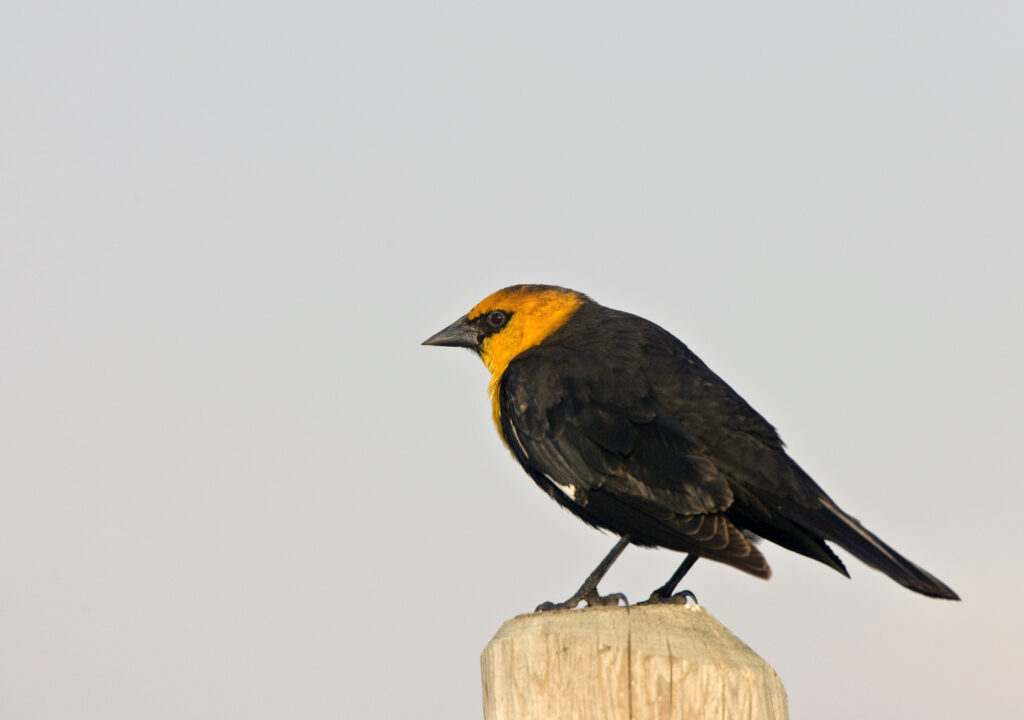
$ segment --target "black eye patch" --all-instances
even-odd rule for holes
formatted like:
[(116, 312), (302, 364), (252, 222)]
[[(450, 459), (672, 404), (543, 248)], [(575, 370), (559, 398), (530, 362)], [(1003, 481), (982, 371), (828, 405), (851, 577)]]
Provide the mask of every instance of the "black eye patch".
[(512, 314), (508, 311), (496, 309), (487, 312), (473, 320), (473, 324), (476, 325), (480, 333), (480, 340), (499, 331), (506, 326)]

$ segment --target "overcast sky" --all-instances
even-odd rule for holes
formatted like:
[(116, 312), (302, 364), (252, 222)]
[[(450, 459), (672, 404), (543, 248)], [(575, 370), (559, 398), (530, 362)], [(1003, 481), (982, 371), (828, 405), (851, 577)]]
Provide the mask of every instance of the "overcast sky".
[[(775, 667), (788, 690), (792, 719), (1006, 717), (1019, 712), (1024, 481), (1024, 49), (1020, 3), (190, 2), (5, 2), (0, 9), (0, 715), (4, 720), (292, 718), (479, 718), (479, 652), (504, 620), (570, 594), (614, 542), (554, 505), (513, 462), (491, 426), (486, 370), (470, 352), (418, 345), (493, 290), (516, 282), (555, 282), (656, 321), (680, 337), (778, 428), (794, 456), (845, 510), (963, 595), (959, 604), (914, 595), (840, 550), (853, 579), (774, 546), (764, 548), (775, 575), (769, 583), (705, 561), (686, 580), (708, 610)], [(680, 558), (672, 552), (628, 549), (601, 586), (639, 600), (664, 581)]]

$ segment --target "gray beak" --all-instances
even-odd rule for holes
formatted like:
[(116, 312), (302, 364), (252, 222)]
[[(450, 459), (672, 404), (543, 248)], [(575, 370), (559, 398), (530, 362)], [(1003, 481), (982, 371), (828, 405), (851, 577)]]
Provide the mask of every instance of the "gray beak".
[(479, 346), (478, 330), (470, 324), (467, 316), (463, 316), (450, 325), (426, 340), (421, 344), (432, 346), (464, 347), (476, 350)]

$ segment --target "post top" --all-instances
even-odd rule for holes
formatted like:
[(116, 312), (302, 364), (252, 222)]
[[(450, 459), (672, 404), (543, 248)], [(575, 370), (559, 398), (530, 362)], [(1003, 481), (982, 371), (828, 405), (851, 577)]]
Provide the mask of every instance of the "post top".
[(555, 717), (565, 720), (663, 720), (671, 718), (709, 720), (727, 717), (739, 720), (783, 720), (788, 716), (785, 690), (773, 669), (702, 607), (666, 604), (649, 606), (607, 607), (554, 611), (518, 616), (504, 623), (481, 654), (485, 720), (532, 720)]
[(761, 670), (768, 664), (702, 606), (665, 603), (656, 605), (601, 607), (552, 611), (519, 615), (505, 622), (493, 637), (491, 643), (526, 636), (559, 636), (567, 638), (592, 638), (604, 647), (627, 649), (645, 654), (684, 658), (689, 662), (751, 667)]

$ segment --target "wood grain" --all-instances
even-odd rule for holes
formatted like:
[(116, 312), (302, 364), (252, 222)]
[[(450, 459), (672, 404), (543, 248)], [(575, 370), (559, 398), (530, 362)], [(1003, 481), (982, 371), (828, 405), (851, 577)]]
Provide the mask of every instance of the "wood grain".
[(681, 718), (689, 720), (780, 720), (788, 717), (786, 694), (775, 671), (701, 606), (667, 604), (657, 606), (594, 608), (521, 615), (506, 622), (483, 651), (481, 658), (485, 720), (662, 720)]

